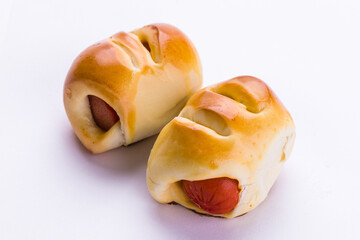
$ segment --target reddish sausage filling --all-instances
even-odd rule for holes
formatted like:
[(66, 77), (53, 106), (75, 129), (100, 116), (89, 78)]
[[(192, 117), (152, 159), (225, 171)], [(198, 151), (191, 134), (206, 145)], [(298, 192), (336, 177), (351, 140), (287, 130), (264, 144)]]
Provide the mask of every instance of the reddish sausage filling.
[(88, 97), (93, 118), (96, 123), (102, 130), (107, 131), (118, 121), (119, 121), (119, 118), (117, 114), (114, 109), (109, 106), (106, 102), (96, 96), (90, 95)]
[(216, 178), (204, 180), (196, 181), (192, 181), (182, 180), (183, 189), (191, 201), (200, 208), (212, 214), (223, 214), (227, 213), (235, 208), (239, 200), (239, 194), (238, 181), (236, 180), (225, 177), (220, 178)]

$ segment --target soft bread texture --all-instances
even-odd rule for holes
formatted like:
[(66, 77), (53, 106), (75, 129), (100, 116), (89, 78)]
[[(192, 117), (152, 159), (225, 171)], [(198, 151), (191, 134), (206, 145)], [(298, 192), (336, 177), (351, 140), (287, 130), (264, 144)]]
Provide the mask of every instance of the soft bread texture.
[[(91, 46), (81, 53), (74, 61), (68, 73), (64, 87), (64, 103), (67, 114), (75, 133), (86, 148), (93, 153), (100, 153), (123, 145), (127, 145), (157, 133), (166, 124), (178, 114), (190, 96), (201, 87), (202, 79), (201, 64), (196, 49), (187, 37), (179, 30), (171, 25), (163, 24), (152, 24), (128, 33), (121, 32)], [(115, 110), (120, 120), (107, 131), (102, 130), (95, 122), (90, 109), (88, 95), (96, 96), (104, 101)]]
[(182, 188), (181, 180), (195, 181), (223, 177), (238, 180), (239, 184), (239, 202), (233, 210), (225, 214), (210, 214), (227, 218), (232, 218), (243, 214), (253, 209), (264, 200), (279, 174), (293, 147), (295, 136), (295, 127), (291, 116), (270, 88), (262, 81), (256, 78), (248, 76), (241, 76), (200, 90), (191, 97), (180, 114), (164, 127), (160, 133), (150, 154), (147, 169), (147, 183), (150, 193), (158, 202), (165, 203), (175, 202), (200, 213), (209, 214), (195, 205), (188, 197)]

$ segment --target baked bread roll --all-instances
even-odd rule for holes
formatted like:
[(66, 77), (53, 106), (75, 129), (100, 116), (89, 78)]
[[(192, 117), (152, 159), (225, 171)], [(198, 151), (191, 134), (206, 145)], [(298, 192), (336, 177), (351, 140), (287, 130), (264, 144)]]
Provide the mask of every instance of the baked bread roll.
[(73, 63), (68, 73), (64, 87), (64, 103), (67, 114), (75, 133), (86, 148), (93, 153), (100, 153), (123, 145), (127, 145), (158, 133), (162, 127), (177, 115), (183, 107), (190, 96), (201, 87), (202, 79), (201, 66), (197, 51), (188, 38), (179, 30), (171, 25), (163, 24), (152, 24), (128, 33), (121, 32), (89, 47), (78, 56)]
[(147, 186), (152, 196), (161, 203), (175, 202), (200, 213), (228, 218), (232, 218), (243, 214), (253, 209), (264, 200), (279, 174), (293, 147), (295, 136), (295, 128), (291, 116), (270, 88), (262, 81), (256, 78), (248, 76), (242, 76), (199, 90), (189, 100), (179, 116), (175, 118), (162, 129), (155, 143), (150, 155), (147, 168)]

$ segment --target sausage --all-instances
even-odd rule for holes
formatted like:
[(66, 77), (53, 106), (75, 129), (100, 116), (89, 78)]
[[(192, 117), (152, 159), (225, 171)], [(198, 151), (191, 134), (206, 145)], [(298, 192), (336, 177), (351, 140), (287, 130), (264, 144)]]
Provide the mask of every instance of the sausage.
[(239, 200), (239, 194), (238, 181), (236, 180), (225, 177), (217, 178), (196, 181), (192, 181), (182, 180), (182, 185), (185, 192), (191, 201), (200, 208), (212, 214), (223, 214), (227, 213), (236, 207)]
[(119, 121), (119, 118), (117, 114), (113, 108), (109, 106), (106, 102), (96, 96), (90, 95), (88, 97), (91, 111), (92, 113), (93, 118), (96, 123), (102, 130), (107, 131), (118, 121)]

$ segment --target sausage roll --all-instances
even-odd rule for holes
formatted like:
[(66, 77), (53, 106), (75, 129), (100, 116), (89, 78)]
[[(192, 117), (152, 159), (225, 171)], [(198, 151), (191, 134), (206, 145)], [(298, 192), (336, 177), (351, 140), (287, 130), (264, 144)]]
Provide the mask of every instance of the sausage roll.
[(67, 75), (64, 87), (64, 103), (67, 115), (76, 134), (85, 147), (93, 153), (100, 153), (123, 145), (127, 145), (157, 133), (166, 124), (178, 114), (190, 96), (201, 87), (202, 79), (201, 64), (196, 49), (190, 41), (181, 31), (174, 27), (166, 24), (152, 24), (128, 33), (121, 32), (91, 46), (81, 53), (74, 61)]
[(191, 97), (180, 114), (164, 127), (160, 133), (150, 154), (147, 169), (147, 186), (153, 198), (161, 203), (168, 203), (175, 202), (200, 213), (228, 218), (232, 218), (243, 214), (253, 209), (264, 200), (279, 174), (293, 147), (295, 136), (295, 128), (292, 118), (284, 106), (269, 87), (262, 81), (254, 77), (246, 76), (241, 76), (200, 90)]

